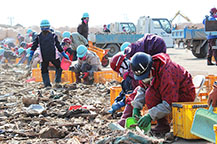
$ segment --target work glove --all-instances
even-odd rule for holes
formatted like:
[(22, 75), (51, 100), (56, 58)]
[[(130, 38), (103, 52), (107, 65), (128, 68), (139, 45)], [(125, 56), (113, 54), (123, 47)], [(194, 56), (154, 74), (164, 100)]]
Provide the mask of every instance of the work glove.
[(135, 118), (140, 118), (141, 116), (140, 109), (136, 108), (133, 108), (133, 115), (131, 115)]
[(151, 123), (152, 119), (150, 115), (151, 114), (145, 114), (144, 116), (140, 118), (138, 122), (138, 126), (141, 128), (145, 128)]
[(80, 77), (80, 78), (84, 78), (83, 79), (88, 77), (89, 76), (89, 72), (84, 72)]
[(208, 103), (209, 107), (211, 104), (211, 102), (213, 107), (217, 107), (217, 86), (215, 85), (213, 85), (213, 89), (212, 90), (209, 94), (208, 99)]
[(68, 60), (69, 60), (69, 56), (63, 51), (62, 53), (61, 51), (62, 56)]
[(29, 61), (31, 61), (34, 54), (34, 50), (33, 52), (31, 49), (29, 57)]

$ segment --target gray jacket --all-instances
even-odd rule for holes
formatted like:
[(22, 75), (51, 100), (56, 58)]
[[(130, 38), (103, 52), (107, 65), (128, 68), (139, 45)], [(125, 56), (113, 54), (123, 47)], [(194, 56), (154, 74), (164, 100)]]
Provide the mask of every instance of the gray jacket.
[(82, 36), (82, 35), (77, 32), (74, 32), (71, 34), (72, 38), (71, 36), (72, 44), (71, 45), (73, 50), (76, 50), (79, 45), (85, 45), (85, 47), (88, 43), (87, 39)]
[[(148, 110), (148, 112), (150, 115), (153, 121), (158, 120), (156, 119), (160, 119), (164, 117), (172, 112), (172, 108), (171, 107), (166, 101), (161, 101), (163, 102), (155, 106)], [(145, 89), (141, 87), (139, 87), (139, 89), (137, 91), (136, 95), (134, 99), (131, 103), (134, 108), (142, 109), (145, 104), (145, 95), (146, 89)]]

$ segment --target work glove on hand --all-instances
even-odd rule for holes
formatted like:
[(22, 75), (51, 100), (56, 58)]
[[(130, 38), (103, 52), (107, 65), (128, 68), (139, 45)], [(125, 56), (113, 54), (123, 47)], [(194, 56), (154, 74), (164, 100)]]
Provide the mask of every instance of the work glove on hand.
[(133, 108), (133, 115), (131, 115), (135, 118), (140, 118), (141, 116), (140, 109), (136, 108)]
[(211, 104), (211, 102), (213, 107), (217, 107), (217, 86), (215, 85), (213, 85), (213, 89), (212, 90), (209, 94), (208, 99), (208, 103), (209, 107)]
[(31, 49), (29, 57), (29, 61), (31, 61), (34, 54), (34, 50), (33, 52)]
[(150, 115), (148, 114), (145, 115), (139, 119), (138, 124), (139, 127), (141, 128), (145, 128), (151, 123), (152, 119)]
[(63, 51), (62, 53), (61, 51), (62, 56), (68, 60), (69, 60), (69, 56)]
[(83, 74), (79, 77), (82, 78), (83, 78), (83, 79), (88, 77), (89, 76), (89, 72), (83, 72)]

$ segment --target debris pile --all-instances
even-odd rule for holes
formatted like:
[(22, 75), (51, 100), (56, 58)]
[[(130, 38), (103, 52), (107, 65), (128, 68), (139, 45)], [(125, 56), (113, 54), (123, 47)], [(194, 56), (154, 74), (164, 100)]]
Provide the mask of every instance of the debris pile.
[(7, 64), (0, 65), (0, 89), (1, 87), (0, 96), (0, 143), (21, 143), (19, 142), (28, 143), (71, 143), (75, 144), (86, 143), (107, 143), (117, 141), (123, 142), (130, 138), (134, 142), (132, 137), (141, 139), (144, 138), (134, 133), (124, 130), (120, 132), (118, 131), (113, 131), (109, 128), (109, 124), (117, 121), (117, 119), (112, 118), (107, 112), (110, 106), (110, 87), (118, 85), (118, 83), (114, 82), (103, 84), (84, 85), (82, 84), (62, 84), (62, 88), (41, 88), (42, 83), (37, 83), (33, 81), (30, 82), (25, 79), (19, 80), (21, 76), (25, 75), (26, 70), (22, 67), (13, 67)]

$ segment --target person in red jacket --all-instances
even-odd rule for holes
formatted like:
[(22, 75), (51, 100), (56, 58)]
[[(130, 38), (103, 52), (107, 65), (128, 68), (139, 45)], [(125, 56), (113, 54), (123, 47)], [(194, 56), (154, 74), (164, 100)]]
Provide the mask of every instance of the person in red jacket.
[[(165, 117), (170, 114), (172, 110), (171, 106), (173, 102), (187, 102), (194, 101), (195, 97), (195, 88), (190, 73), (181, 66), (177, 64), (171, 60), (168, 54), (162, 53), (157, 54), (152, 56), (143, 52), (137, 52), (132, 58), (130, 63), (132, 70), (134, 74), (135, 80), (139, 80), (139, 86), (135, 93), (135, 98), (131, 103), (133, 107), (133, 116), (140, 118), (138, 122), (139, 127), (146, 127), (150, 124), (152, 120), (157, 120), (157, 124), (155, 128), (151, 129), (154, 134), (164, 134), (170, 131), (170, 127), (166, 118)], [(148, 109), (148, 113), (141, 117), (140, 111), (146, 103)]]
[(65, 52), (69, 57), (69, 58), (72, 62), (73, 58), (73, 54), (74, 56), (73, 51), (70, 45), (71, 45), (72, 42), (71, 39), (67, 38), (65, 38), (63, 39), (61, 44)]

